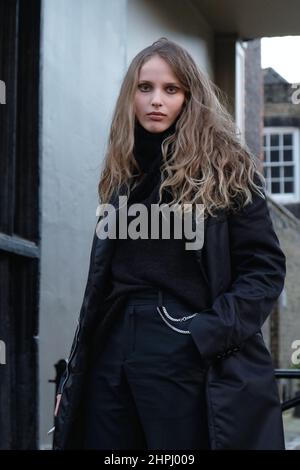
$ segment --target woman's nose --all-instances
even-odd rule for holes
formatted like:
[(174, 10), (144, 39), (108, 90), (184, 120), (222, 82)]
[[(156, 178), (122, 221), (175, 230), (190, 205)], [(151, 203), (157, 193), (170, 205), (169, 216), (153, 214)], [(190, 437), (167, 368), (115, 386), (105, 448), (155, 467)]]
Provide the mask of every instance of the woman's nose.
[(155, 91), (152, 96), (152, 100), (151, 101), (153, 105), (160, 105), (162, 104), (162, 100), (161, 91), (157, 90), (159, 91)]

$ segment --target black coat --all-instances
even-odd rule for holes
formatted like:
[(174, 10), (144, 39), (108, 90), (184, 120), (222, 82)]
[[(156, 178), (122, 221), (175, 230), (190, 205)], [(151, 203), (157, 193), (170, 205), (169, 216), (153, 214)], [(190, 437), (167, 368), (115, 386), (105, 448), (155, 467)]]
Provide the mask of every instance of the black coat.
[[(217, 218), (208, 217), (204, 224), (204, 248), (194, 251), (211, 296), (211, 306), (194, 317), (189, 326), (192, 337), (203, 359), (207, 363), (206, 390), (210, 443), (212, 449), (284, 449), (284, 440), (281, 408), (272, 360), (261, 334), (261, 328), (270, 313), (283, 288), (286, 270), (286, 261), (273, 227), (266, 200), (253, 192), (253, 202), (238, 212), (219, 211)], [(122, 297), (113, 311), (100, 311), (107, 288), (110, 265), (115, 241), (111, 238), (99, 239), (95, 231), (91, 253), (88, 277), (76, 331), (70, 354), (67, 368), (62, 385), (62, 397), (55, 425), (53, 449), (82, 448), (83, 408), (85, 389), (84, 384), (90, 356), (92, 336), (100, 316), (100, 330), (105, 338), (117, 312), (123, 310)], [(118, 196), (116, 192), (110, 203), (118, 208)]]

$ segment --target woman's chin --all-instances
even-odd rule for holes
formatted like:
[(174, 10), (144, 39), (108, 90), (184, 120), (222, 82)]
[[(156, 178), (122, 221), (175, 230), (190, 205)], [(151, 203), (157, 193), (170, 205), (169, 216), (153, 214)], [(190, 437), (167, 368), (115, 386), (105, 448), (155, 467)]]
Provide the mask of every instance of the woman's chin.
[(164, 131), (169, 128), (169, 123), (164, 123), (160, 121), (146, 121), (148, 122), (143, 122), (141, 123), (144, 128), (150, 132), (157, 133), (159, 133)]

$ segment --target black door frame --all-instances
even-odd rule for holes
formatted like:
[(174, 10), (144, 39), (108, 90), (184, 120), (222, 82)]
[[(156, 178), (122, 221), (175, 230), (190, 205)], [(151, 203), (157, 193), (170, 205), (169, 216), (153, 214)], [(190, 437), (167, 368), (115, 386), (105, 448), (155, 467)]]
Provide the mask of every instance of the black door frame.
[(0, 104), (0, 340), (5, 341), (6, 357), (5, 364), (0, 364), (0, 449), (38, 449), (38, 320), (40, 264), (40, 220), (39, 103), (40, 34), (41, 0), (0, 0), (0, 80), (4, 80), (6, 87), (6, 104)]

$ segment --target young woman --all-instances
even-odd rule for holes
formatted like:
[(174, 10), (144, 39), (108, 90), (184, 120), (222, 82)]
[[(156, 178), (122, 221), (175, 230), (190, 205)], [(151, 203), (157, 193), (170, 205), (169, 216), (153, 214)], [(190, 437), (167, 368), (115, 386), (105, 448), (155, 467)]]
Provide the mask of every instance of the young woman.
[[(60, 385), (55, 414), (54, 449), (284, 449), (284, 441), (281, 410), (271, 357), (264, 343), (261, 328), (270, 313), (283, 288), (285, 276), (285, 258), (273, 228), (266, 200), (263, 177), (257, 169), (255, 157), (240, 142), (233, 120), (218, 98), (218, 89), (199, 69), (187, 51), (172, 41), (162, 38), (135, 55), (123, 80), (112, 121), (106, 157), (99, 185), (99, 200), (107, 210), (101, 213), (95, 231), (85, 292), (68, 364)], [(182, 215), (192, 214), (193, 227), (202, 230), (202, 244), (187, 246), (186, 232), (180, 238), (175, 234), (175, 217), (164, 217), (170, 231), (167, 235), (150, 215), (152, 207), (182, 208)], [(202, 223), (195, 213), (195, 207), (204, 207)], [(124, 200), (128, 208), (127, 219), (124, 215)], [(124, 226), (132, 236), (124, 236)], [(139, 224), (134, 217), (140, 213)]]

